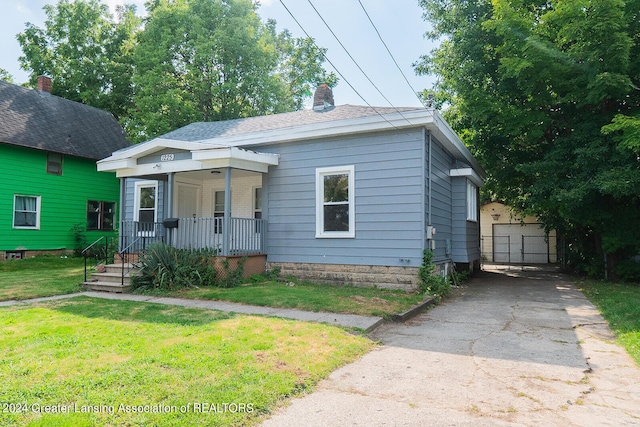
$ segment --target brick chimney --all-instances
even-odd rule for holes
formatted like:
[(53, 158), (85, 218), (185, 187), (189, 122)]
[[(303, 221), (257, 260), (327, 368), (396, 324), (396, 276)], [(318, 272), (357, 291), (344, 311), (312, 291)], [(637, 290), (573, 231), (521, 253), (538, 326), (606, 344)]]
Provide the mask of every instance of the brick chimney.
[(44, 92), (50, 93), (51, 91), (51, 86), (52, 82), (51, 78), (43, 75), (41, 75), (37, 77), (37, 90)]
[(314, 94), (313, 107), (313, 111), (322, 111), (327, 109), (335, 105), (332, 90), (328, 84), (324, 83), (319, 85)]

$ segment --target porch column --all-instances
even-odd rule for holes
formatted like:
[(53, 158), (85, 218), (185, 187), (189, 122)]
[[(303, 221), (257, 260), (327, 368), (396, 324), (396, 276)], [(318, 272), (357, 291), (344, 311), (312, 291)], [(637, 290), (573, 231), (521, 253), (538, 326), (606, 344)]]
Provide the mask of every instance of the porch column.
[[(167, 193), (167, 205), (166, 212), (164, 218), (173, 218), (174, 193), (174, 172), (168, 172)], [(165, 229), (167, 240), (167, 244), (171, 245), (173, 240), (172, 236), (175, 232), (171, 229)]]
[(222, 255), (227, 256), (230, 254), (230, 230), (231, 208), (231, 168), (227, 167), (225, 170), (225, 192), (223, 226), (223, 240)]

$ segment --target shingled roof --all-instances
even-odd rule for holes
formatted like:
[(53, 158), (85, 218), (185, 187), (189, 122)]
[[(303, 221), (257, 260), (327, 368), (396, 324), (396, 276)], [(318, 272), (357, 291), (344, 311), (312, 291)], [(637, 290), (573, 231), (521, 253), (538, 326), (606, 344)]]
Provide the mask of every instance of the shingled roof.
[(101, 159), (120, 149), (131, 145), (126, 139), (125, 133), (112, 114), (99, 109), (52, 95), (48, 92), (29, 89), (2, 81), (0, 81), (0, 143), (15, 145), (92, 159)]
[(307, 110), (230, 120), (211, 122), (196, 122), (162, 135), (161, 138), (191, 142), (209, 140), (216, 138), (274, 130), (292, 128), (300, 126), (317, 124), (381, 115), (417, 110), (424, 110), (423, 108), (411, 107), (394, 108), (390, 107), (373, 107), (349, 105), (348, 104), (328, 108), (322, 111)]

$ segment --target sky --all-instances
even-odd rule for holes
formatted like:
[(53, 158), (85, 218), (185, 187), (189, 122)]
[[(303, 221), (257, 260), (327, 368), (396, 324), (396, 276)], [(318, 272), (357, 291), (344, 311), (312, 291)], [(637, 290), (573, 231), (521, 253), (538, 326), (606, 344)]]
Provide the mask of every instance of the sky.
[[(328, 49), (326, 55), (331, 62), (324, 62), (325, 69), (337, 71), (340, 81), (333, 91), (336, 104), (368, 105), (383, 107), (413, 107), (422, 105), (415, 92), (431, 88), (435, 80), (433, 76), (417, 76), (412, 66), (422, 55), (430, 52), (437, 45), (423, 36), (430, 28), (422, 17), (422, 11), (417, 0), (262, 0), (258, 13), (263, 20), (276, 19), (279, 32), (287, 28), (295, 37), (305, 37), (305, 30), (315, 41), (317, 45)], [(42, 8), (45, 4), (56, 4), (56, 0), (3, 0), (0, 16), (0, 68), (7, 70), (18, 84), (28, 81), (28, 74), (19, 68), (18, 58), (22, 53), (15, 36), (24, 30), (27, 22), (43, 28), (46, 17)], [(361, 2), (393, 56), (388, 53), (362, 8)], [(130, 0), (125, 2), (137, 5), (139, 14), (144, 14), (144, 0)], [(120, 0), (102, 0), (114, 11), (117, 4), (126, 3)], [(285, 8), (283, 2), (304, 29), (304, 32)], [(316, 8), (326, 23), (315, 12), (312, 5)], [(328, 25), (340, 42), (333, 36)]]

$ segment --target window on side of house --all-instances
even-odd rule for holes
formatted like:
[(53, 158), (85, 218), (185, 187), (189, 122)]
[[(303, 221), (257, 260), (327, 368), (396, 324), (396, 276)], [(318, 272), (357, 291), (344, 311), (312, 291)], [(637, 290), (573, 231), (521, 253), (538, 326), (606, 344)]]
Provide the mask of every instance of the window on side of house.
[(39, 229), (40, 226), (41, 196), (19, 195), (14, 195), (13, 228), (34, 229)]
[(155, 223), (157, 222), (158, 196), (158, 185), (157, 181), (145, 181), (141, 182), (137, 182), (135, 186), (134, 209), (134, 219), (138, 224), (138, 229), (140, 233), (146, 233), (151, 235), (155, 233)]
[(101, 230), (110, 231), (114, 230), (115, 208), (115, 202), (109, 202), (89, 200), (87, 204), (87, 230)]
[(347, 166), (320, 168), (316, 169), (316, 238), (355, 238), (355, 170), (353, 165)]
[(478, 221), (478, 210), (477, 187), (471, 182), (467, 180), (467, 221)]
[(63, 155), (60, 153), (48, 152), (47, 155), (46, 172), (49, 174), (62, 175), (63, 167)]
[[(214, 218), (224, 218), (225, 202), (225, 191), (214, 191)], [(215, 220), (215, 227), (214, 233), (222, 233), (222, 219), (218, 220)]]

